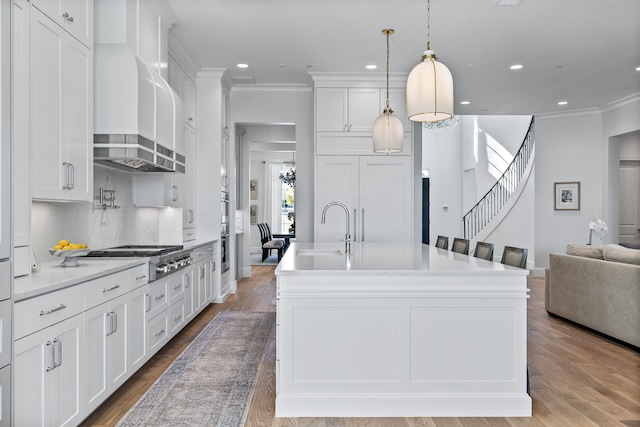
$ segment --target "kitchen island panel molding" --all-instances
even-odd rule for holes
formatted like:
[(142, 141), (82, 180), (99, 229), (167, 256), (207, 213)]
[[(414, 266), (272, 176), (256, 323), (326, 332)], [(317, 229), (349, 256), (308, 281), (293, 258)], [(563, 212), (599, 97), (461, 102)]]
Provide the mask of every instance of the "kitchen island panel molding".
[(527, 392), (527, 271), (419, 244), (353, 244), (351, 255), (342, 253), (340, 244), (293, 243), (277, 268), (277, 364), (276, 417), (431, 417), (435, 416), (480, 417), (531, 416), (531, 399)]

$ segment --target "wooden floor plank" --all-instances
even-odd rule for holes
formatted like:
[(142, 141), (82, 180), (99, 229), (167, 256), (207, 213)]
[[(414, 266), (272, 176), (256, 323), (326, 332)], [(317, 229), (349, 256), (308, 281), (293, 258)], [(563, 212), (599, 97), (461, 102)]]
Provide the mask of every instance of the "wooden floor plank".
[[(246, 427), (358, 427), (362, 426), (401, 427), (502, 427), (536, 427), (601, 426), (640, 427), (640, 353), (616, 342), (557, 318), (549, 316), (544, 309), (544, 282), (542, 278), (529, 277), (530, 298), (528, 302), (528, 359), (533, 407), (533, 417), (506, 418), (275, 418), (275, 340), (270, 343), (258, 376), (257, 384), (247, 418)], [(224, 310), (257, 311), (273, 311), (275, 306), (274, 266), (252, 266), (252, 278), (238, 281), (238, 291), (222, 304), (213, 304), (203, 312), (92, 414), (82, 425), (113, 426), (153, 383), (156, 379), (198, 334), (215, 315)]]

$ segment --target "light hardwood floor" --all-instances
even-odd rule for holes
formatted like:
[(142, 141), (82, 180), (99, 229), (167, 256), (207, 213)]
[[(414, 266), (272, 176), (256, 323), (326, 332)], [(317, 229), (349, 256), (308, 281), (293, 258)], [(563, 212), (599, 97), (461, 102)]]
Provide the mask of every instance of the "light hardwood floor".
[[(533, 415), (529, 418), (274, 418), (275, 388), (275, 340), (270, 343), (260, 374), (247, 419), (246, 427), (354, 427), (358, 426), (377, 427), (431, 427), (556, 426), (560, 427), (605, 426), (640, 427), (640, 353), (606, 338), (547, 315), (544, 309), (544, 279), (530, 277), (528, 283), (532, 293), (528, 306), (528, 353)], [(238, 282), (238, 292), (222, 304), (215, 304), (206, 309), (88, 418), (82, 425), (113, 426), (151, 385), (155, 380), (197, 335), (211, 319), (223, 310), (272, 311), (275, 305), (274, 266), (252, 266), (252, 279), (244, 279)]]

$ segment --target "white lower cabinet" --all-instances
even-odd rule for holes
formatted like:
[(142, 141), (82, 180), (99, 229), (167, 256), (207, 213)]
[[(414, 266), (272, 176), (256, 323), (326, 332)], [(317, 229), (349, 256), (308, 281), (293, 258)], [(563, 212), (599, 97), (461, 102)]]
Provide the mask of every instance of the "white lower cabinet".
[(168, 342), (170, 338), (169, 329), (169, 310), (165, 309), (155, 317), (147, 322), (148, 351), (150, 355), (154, 354)]
[(127, 320), (127, 360), (131, 374), (141, 367), (149, 358), (146, 329), (147, 325), (147, 310), (146, 312), (148, 289), (146, 285), (133, 290), (129, 294), (129, 304), (128, 306), (129, 312)]
[(83, 315), (77, 315), (15, 341), (15, 360), (14, 364), (15, 384), (15, 407), (14, 426), (74, 426), (79, 424), (85, 414), (82, 404), (84, 393), (81, 377), (83, 372), (84, 328)]
[(11, 366), (6, 366), (0, 370), (0, 426), (10, 426), (11, 424)]
[(186, 318), (185, 317), (185, 307), (184, 298), (176, 301), (172, 301), (170, 309), (170, 315), (169, 319), (170, 323), (170, 336), (172, 337), (180, 331), (185, 325)]
[(130, 375), (129, 366), (127, 362), (127, 343), (129, 295), (124, 295), (86, 311), (85, 312), (85, 341), (86, 345), (85, 358), (86, 362), (84, 371), (86, 404), (87, 414), (95, 409), (114, 391), (123, 384)]
[[(185, 314), (187, 322), (191, 320), (195, 316), (196, 312), (194, 308), (194, 287), (193, 283), (194, 271), (193, 266), (181, 272), (181, 275), (183, 283), (184, 291), (184, 298)], [(197, 294), (197, 288), (196, 290), (196, 296)]]

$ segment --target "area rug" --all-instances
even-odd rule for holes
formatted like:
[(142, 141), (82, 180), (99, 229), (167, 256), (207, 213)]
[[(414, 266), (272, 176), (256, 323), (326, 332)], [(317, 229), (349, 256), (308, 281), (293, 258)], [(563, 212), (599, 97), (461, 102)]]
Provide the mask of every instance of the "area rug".
[(224, 311), (216, 316), (129, 411), (117, 426), (243, 426), (248, 412), (259, 370), (272, 334), (275, 317), (275, 312), (258, 312)]

